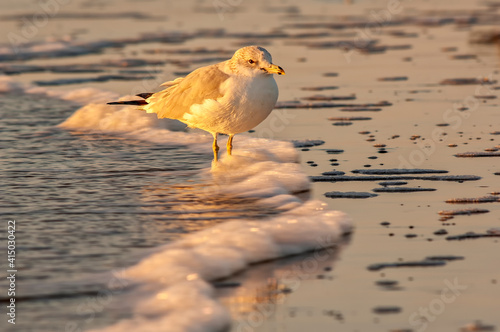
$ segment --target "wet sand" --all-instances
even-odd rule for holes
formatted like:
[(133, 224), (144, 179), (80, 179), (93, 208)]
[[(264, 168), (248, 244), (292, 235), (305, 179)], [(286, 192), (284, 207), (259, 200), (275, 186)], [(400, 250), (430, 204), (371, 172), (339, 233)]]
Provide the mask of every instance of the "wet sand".
[[(380, 331), (428, 331), (487, 330), (500, 324), (497, 316), (498, 300), (498, 237), (460, 236), (472, 232), (484, 235), (499, 225), (499, 202), (485, 203), (452, 204), (445, 201), (455, 198), (477, 198), (493, 194), (498, 198), (498, 157), (458, 158), (462, 152), (497, 152), (499, 141), (495, 132), (500, 126), (498, 114), (498, 46), (470, 44), (468, 40), (471, 30), (488, 28), (471, 24), (396, 24), (384, 26), (371, 37), (383, 45), (410, 45), (409, 49), (393, 50), (370, 54), (357, 50), (343, 51), (336, 49), (295, 47), (293, 42), (285, 42), (286, 54), (298, 54), (291, 62), (281, 64), (288, 69), (285, 85), (281, 82), (281, 102), (296, 100), (305, 103), (310, 96), (357, 96), (353, 101), (331, 101), (337, 104), (366, 104), (387, 101), (393, 105), (374, 111), (344, 112), (346, 107), (286, 109), (286, 114), (292, 114), (290, 122), (276, 138), (322, 139), (326, 143), (301, 152), (303, 165), (312, 177), (320, 176), (323, 172), (338, 171), (354, 176), (353, 170), (365, 169), (422, 168), (447, 171), (446, 175), (470, 175), (481, 178), (474, 181), (437, 181), (407, 180), (408, 184), (400, 186), (380, 186), (381, 180), (314, 182), (313, 197), (323, 199), (331, 208), (343, 210), (355, 219), (356, 229), (349, 244), (330, 256), (327, 264), (311, 255), (298, 258), (287, 266), (280, 262), (270, 263), (257, 278), (251, 274), (235, 291), (221, 290), (223, 298), (235, 314), (234, 331), (301, 331), (305, 330)], [(374, 189), (407, 187), (434, 190), (419, 192), (379, 192), (375, 198), (325, 198), (324, 193), (333, 192), (374, 193)], [(423, 20), (438, 8), (413, 1), (401, 15)], [(471, 15), (466, 6), (441, 4), (444, 11), (435, 15), (442, 19), (452, 17), (453, 10), (464, 16)], [(442, 211), (486, 209), (488, 213), (457, 215), (450, 219), (442, 219)], [(338, 119), (347, 115), (371, 117), (364, 121), (350, 121), (349, 125), (332, 126)], [(357, 5), (339, 8), (338, 17), (356, 7), (364, 19), (370, 22), (369, 10)], [(450, 261), (443, 259), (429, 261), (426, 257), (438, 255), (461, 256), (462, 260)], [(301, 87), (336, 86), (334, 90), (304, 91)], [(462, 85), (442, 81), (457, 78), (474, 79)], [(356, 29), (326, 30), (335, 33), (360, 32)], [(383, 269), (370, 268), (379, 263), (394, 264)], [(329, 19), (321, 14), (325, 22), (337, 24), (340, 19)], [(384, 10), (383, 2), (368, 9)], [(326, 153), (330, 149), (344, 150), (338, 154)], [(380, 287), (386, 281), (397, 286)], [(294, 32), (317, 31), (313, 29), (300, 29)], [(451, 57), (470, 53), (473, 57)], [(350, 38), (326, 38), (330, 41)], [(336, 72), (337, 76), (331, 77), (327, 72)], [(411, 16), (416, 7), (419, 14)], [(457, 48), (452, 53), (445, 48)]]
[[(280, 88), (279, 109), (249, 135), (284, 140), (323, 140), (324, 144), (300, 148), (302, 168), (314, 179), (325, 172), (340, 171), (352, 178), (313, 182), (311, 197), (326, 201), (330, 208), (348, 213), (356, 223), (355, 233), (339, 248), (266, 263), (217, 284), (220, 298), (233, 314), (233, 331), (456, 331), (466, 326), (473, 332), (475, 320), (499, 328), (499, 249), (500, 205), (498, 201), (478, 202), (484, 196), (500, 197), (500, 165), (498, 156), (500, 123), (498, 97), (500, 86), (498, 44), (473, 44), (468, 41), (472, 31), (492, 28), (500, 17), (497, 8), (478, 1), (438, 2), (403, 1), (391, 14), (387, 1), (355, 1), (351, 5), (318, 1), (310, 4), (290, 1), (285, 3), (242, 2), (216, 13), (211, 2), (158, 5), (152, 1), (138, 11), (146, 13), (148, 7), (162, 13), (154, 20), (136, 19), (132, 30), (129, 19), (57, 19), (41, 30), (36, 39), (56, 34), (59, 26), (68, 34), (86, 29), (81, 38), (90, 40), (106, 31), (109, 39), (136, 38), (140, 33), (174, 29), (190, 34), (201, 29), (206, 32), (166, 43), (156, 40), (124, 43), (116, 47), (106, 47), (86, 56), (26, 60), (22, 65), (94, 64), (93, 69), (125, 75), (102, 61), (134, 58), (165, 63), (123, 68), (146, 71), (133, 73), (138, 78), (131, 82), (123, 78), (61, 85), (61, 90), (84, 84), (124, 94), (136, 93), (173, 77), (174, 73), (193, 69), (246, 44), (262, 44), (270, 50), (276, 63), (286, 70), (287, 76), (276, 78)], [(471, 176), (471, 180), (401, 179), (401, 174), (383, 174), (384, 178), (366, 179), (367, 175), (353, 170), (396, 169), (401, 168), (443, 170), (446, 174), (420, 174), (416, 176)], [(52, 82), (63, 75), (45, 71), (19, 74), (19, 80)], [(92, 12), (112, 12), (109, 4), (85, 8)], [(203, 56), (192, 52), (199, 47), (223, 51)], [(339, 198), (324, 197), (326, 192), (378, 194), (374, 195), (332, 195)], [(137, 10), (135, 3), (123, 3), (122, 13)], [(73, 3), (64, 8), (68, 12), (75, 12), (84, 5)], [(418, 191), (388, 192), (383, 188), (412, 188)], [(187, 49), (187, 54), (165, 55), (163, 51)], [(95, 77), (97, 73), (73, 74), (70, 78)], [(465, 215), (450, 215), (442, 211), (469, 210)], [(15, 21), (3, 21), (5, 29), (15, 29)], [(462, 198), (472, 199), (460, 204), (445, 201)], [(399, 181), (405, 184), (379, 184), (384, 181)], [(482, 235), (461, 237), (470, 231)], [(481, 213), (471, 213), (472, 209), (488, 210)], [(207, 29), (225, 28), (224, 33)]]

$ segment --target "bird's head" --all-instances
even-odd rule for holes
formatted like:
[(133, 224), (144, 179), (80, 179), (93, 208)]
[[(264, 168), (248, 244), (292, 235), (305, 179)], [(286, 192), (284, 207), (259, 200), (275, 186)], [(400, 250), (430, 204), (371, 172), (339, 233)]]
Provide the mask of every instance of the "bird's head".
[(270, 75), (275, 73), (279, 75), (284, 75), (285, 71), (279, 66), (273, 64), (271, 55), (265, 48), (258, 46), (247, 46), (236, 51), (230, 61), (230, 65), (233, 71), (237, 72), (246, 76)]

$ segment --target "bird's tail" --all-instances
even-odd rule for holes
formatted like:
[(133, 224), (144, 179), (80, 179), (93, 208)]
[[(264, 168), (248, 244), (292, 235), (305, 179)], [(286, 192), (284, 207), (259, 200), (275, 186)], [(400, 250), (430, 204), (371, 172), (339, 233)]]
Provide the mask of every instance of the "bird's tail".
[(135, 95), (144, 99), (140, 100), (122, 101), (110, 102), (106, 104), (110, 105), (126, 105), (143, 106), (148, 104), (147, 100), (146, 99), (150, 97), (154, 93), (142, 93)]

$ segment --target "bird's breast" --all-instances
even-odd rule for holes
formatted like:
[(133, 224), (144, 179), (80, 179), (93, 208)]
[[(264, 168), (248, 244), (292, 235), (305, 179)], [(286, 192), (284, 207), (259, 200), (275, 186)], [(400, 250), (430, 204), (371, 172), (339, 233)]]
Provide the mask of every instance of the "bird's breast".
[(227, 101), (222, 103), (230, 109), (231, 116), (228, 120), (233, 131), (227, 133), (237, 133), (247, 131), (253, 128), (266, 119), (275, 106), (278, 96), (278, 87), (273, 77), (269, 75), (250, 79), (242, 81), (238, 84), (232, 84), (233, 91), (227, 94), (229, 97)]
[(190, 126), (202, 129), (212, 133), (232, 134), (236, 134), (244, 132), (254, 128), (267, 118), (273, 109), (278, 97), (278, 87), (273, 77), (268, 75), (259, 77), (235, 77), (227, 79), (221, 86), (220, 92), (223, 96), (216, 100), (212, 99), (207, 99), (201, 104), (191, 105), (190, 112), (185, 114), (182, 121), (186, 123)]

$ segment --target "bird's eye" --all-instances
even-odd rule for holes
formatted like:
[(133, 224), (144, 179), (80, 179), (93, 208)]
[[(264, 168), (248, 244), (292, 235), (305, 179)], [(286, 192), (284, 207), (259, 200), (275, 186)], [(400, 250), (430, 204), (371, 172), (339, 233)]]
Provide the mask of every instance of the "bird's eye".
[(248, 61), (249, 64), (254, 64), (255, 62), (255, 61), (251, 59), (249, 60)]

